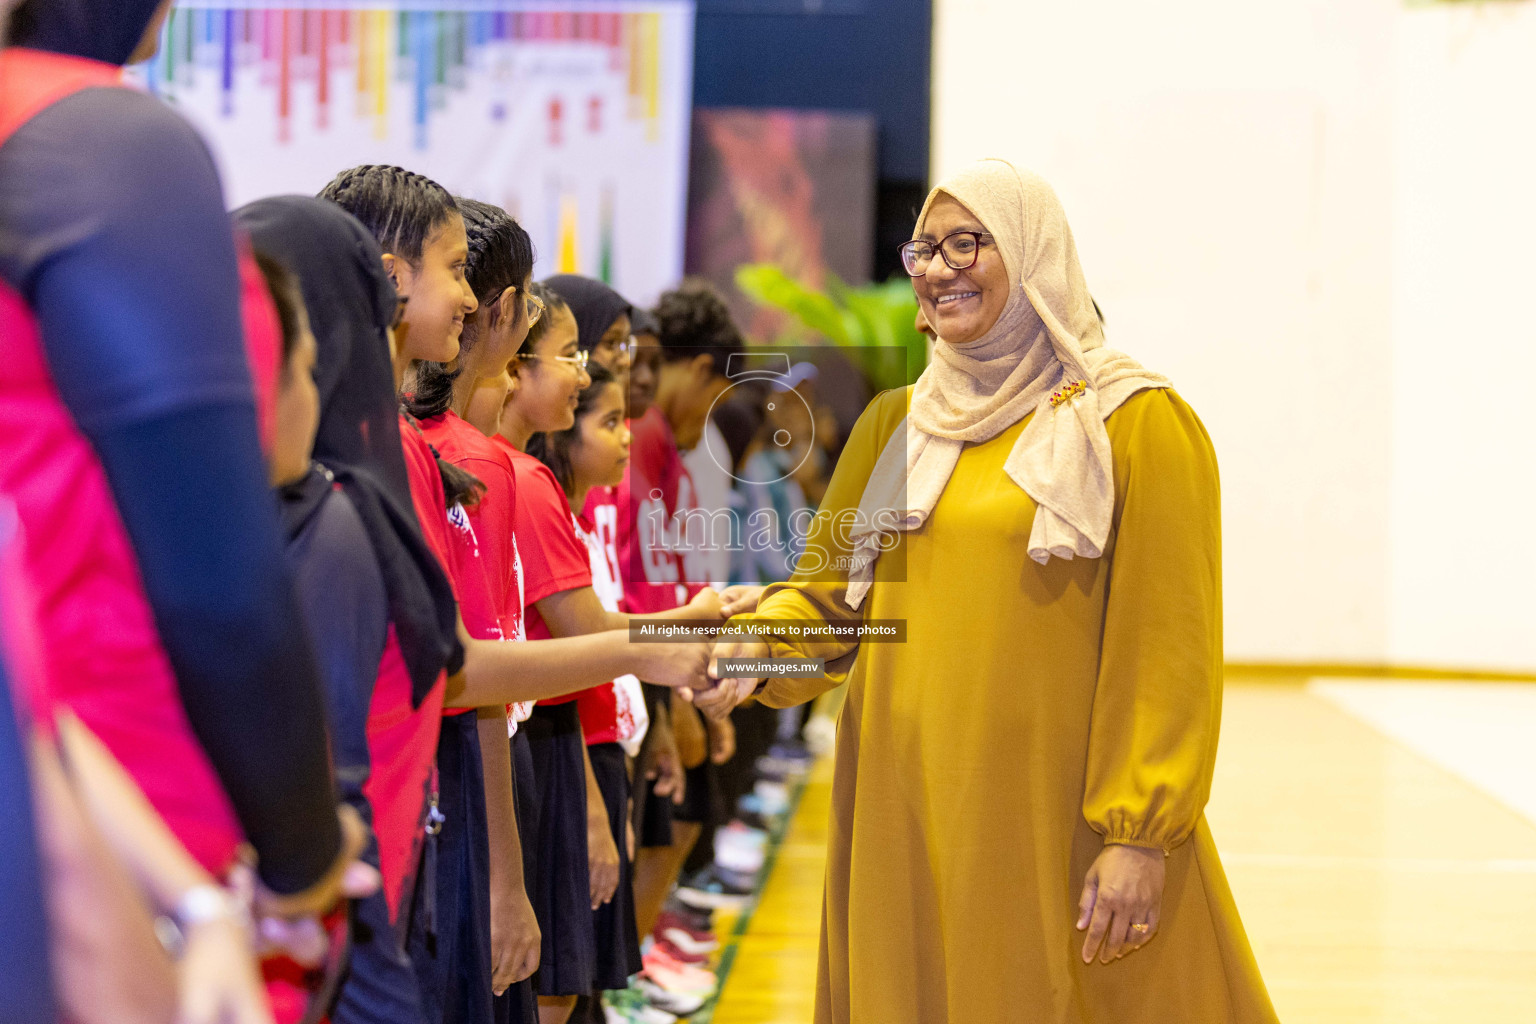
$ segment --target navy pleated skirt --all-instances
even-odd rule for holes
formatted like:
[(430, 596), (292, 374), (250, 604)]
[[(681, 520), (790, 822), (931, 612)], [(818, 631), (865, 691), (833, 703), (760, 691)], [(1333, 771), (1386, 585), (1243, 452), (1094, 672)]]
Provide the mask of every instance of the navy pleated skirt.
[(541, 964), (537, 976), (537, 991), (540, 996), (582, 995), (593, 991), (596, 978), (596, 955), (588, 869), (586, 777), (582, 735), (575, 701), (553, 705), (538, 705), (519, 731), (527, 737), (535, 781), (537, 825), (534, 841), (523, 835), (524, 856), (533, 847), (536, 875), (529, 895), (543, 935)]
[(603, 796), (619, 857), (619, 882), (613, 899), (593, 912), (593, 926), (596, 945), (596, 989), (619, 989), (627, 987), (629, 976), (639, 972), (642, 966), (633, 895), (631, 863), (627, 851), (627, 828), (631, 785), (624, 750), (618, 743), (589, 745), (588, 752), (597, 785)]
[(437, 756), (439, 813), (442, 817), (440, 832), (427, 838), (421, 873), (413, 899), (407, 946), (420, 984), (422, 1004), (428, 1024), (496, 1024), (491, 977), (489, 854), (484, 782), (476, 715), (472, 712), (443, 717)]

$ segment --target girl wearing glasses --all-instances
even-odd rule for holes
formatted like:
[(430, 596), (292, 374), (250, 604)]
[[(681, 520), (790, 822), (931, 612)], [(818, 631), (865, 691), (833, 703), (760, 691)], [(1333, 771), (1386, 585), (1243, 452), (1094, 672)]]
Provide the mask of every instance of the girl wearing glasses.
[[(624, 297), (603, 282), (579, 275), (561, 274), (545, 281), (567, 302), (577, 325), (579, 348), (589, 354), (589, 374), (595, 382), (581, 393), (575, 426), (567, 431), (535, 435), (529, 450), (554, 470), (569, 496), (581, 496), (578, 533), (589, 546), (595, 588), (608, 611), (618, 611), (623, 598), (623, 575), (619, 570), (617, 536), (621, 498), (629, 491), (627, 423), (619, 423), (625, 439), (625, 457), (616, 479), (576, 480), (568, 449), (596, 449), (580, 442), (593, 401), (610, 406), (616, 397), (619, 418), (623, 420), (633, 358), (632, 307)], [(620, 880), (614, 900), (593, 913), (600, 960), (612, 966), (598, 973), (610, 979), (640, 971), (633, 877), (632, 809), (624, 742), (638, 755), (652, 716), (642, 694), (631, 694), (618, 682), (590, 689), (577, 696), (577, 708), (599, 790), (606, 803), (620, 857)], [(675, 747), (668, 723), (652, 742)], [(611, 407), (599, 419), (613, 419)]]
[[(633, 674), (577, 694), (576, 704), (592, 770), (605, 807), (617, 854), (619, 876), (614, 898), (592, 913), (598, 968), (598, 989), (610, 989), (642, 968), (632, 886), (633, 834), (631, 830), (631, 796), (629, 758), (639, 753), (649, 722), (639, 681)], [(624, 416), (625, 389), (615, 376), (599, 364), (588, 367), (593, 383), (581, 392), (574, 426), (569, 430), (534, 435), (528, 449), (557, 476), (567, 497), (577, 533), (586, 546), (595, 590), (605, 610), (618, 613), (624, 590), (617, 560), (615, 505), (590, 500), (599, 490), (611, 492), (621, 481), (627, 468), (630, 437)], [(601, 1000), (601, 991), (594, 991), (593, 998)]]
[[(648, 933), (693, 841), (679, 839), (691, 829), (686, 825), (674, 835), (672, 812), (686, 798), (685, 772), (672, 725), (671, 697), (664, 687), (643, 686), (648, 728), (644, 730), (644, 747), (638, 751), (633, 816), (637, 823), (634, 897), (637, 923)], [(579, 348), (589, 352), (591, 362), (607, 369), (621, 386), (627, 422), (632, 424), (646, 414), (656, 393), (660, 348), (655, 317), (633, 308), (623, 296), (601, 282), (576, 275), (558, 275), (547, 280), (568, 303), (577, 323)], [(587, 493), (582, 513), (614, 566), (620, 565), (620, 536), (626, 531), (635, 506), (632, 500), (635, 484), (627, 463), (616, 486), (593, 485)], [(620, 721), (616, 687), (595, 687), (579, 696), (578, 707), (589, 745), (618, 732)], [(673, 598), (659, 603), (624, 604), (625, 610), (672, 609), (679, 603)], [(614, 581), (624, 602), (626, 573), (618, 572)], [(673, 844), (683, 848), (674, 864)], [(648, 341), (648, 356), (638, 347)], [(599, 921), (599, 934), (608, 926)]]
[(566, 301), (575, 319), (578, 332), (578, 348), (589, 353), (591, 362), (601, 365), (627, 388), (629, 370), (632, 362), (634, 344), (631, 334), (633, 307), (623, 296), (601, 281), (573, 274), (563, 274), (550, 277), (544, 282)]
[[(469, 255), (466, 276), (481, 305), (465, 322), (455, 363), (418, 363), (410, 408), (421, 420), (424, 434), (443, 458), (477, 477), (486, 489), (478, 504), (466, 511), (491, 586), (464, 590), (462, 608), (466, 628), (476, 637), (517, 641), (528, 639), (523, 624), (528, 572), (543, 563), (535, 539), (517, 529), (515, 451), (493, 441), (512, 381), (505, 370), (530, 336), (535, 349), (553, 357), (560, 354), (540, 344), (545, 329), (560, 319), (560, 308), (545, 322), (545, 307), (555, 296), (531, 285), (532, 244), (525, 231), (502, 209), (462, 197), (457, 201), (465, 220)], [(560, 922), (552, 919), (542, 927), (551, 936), (551, 953), (545, 958), (540, 924), (528, 896), (544, 891), (537, 868), (535, 809), (539, 802), (529, 730), (520, 727), (532, 713), (532, 701), (514, 703), (507, 711), (511, 724), (502, 724), (500, 713), (482, 714), (481, 745), (489, 807), (497, 805), (494, 793), (509, 784), (486, 751), (505, 756), (504, 728), (512, 731), (510, 784), (516, 788), (517, 828), (490, 813), (490, 877), (494, 987), (505, 1001), (511, 1022), (536, 1018), (533, 987), (527, 980), (539, 963), (556, 964)], [(588, 880), (554, 861), (549, 874), (580, 895), (579, 914), (587, 915)], [(572, 376), (583, 355), (578, 352), (567, 365), (556, 360), (549, 375), (531, 387)], [(568, 694), (572, 688), (545, 687), (544, 695)], [(584, 845), (571, 864), (586, 864)]]
[[(498, 207), (460, 197), (456, 200), (465, 222), (468, 257), (465, 277), (481, 306), (464, 321), (457, 359), (450, 363), (422, 362), (415, 368), (414, 391), (406, 403), (440, 457), (483, 482), (481, 500), (464, 510), (463, 524), (474, 534), (485, 585), (462, 587), (460, 613), (470, 636), (493, 641), (523, 641), (523, 605), (518, 587), (522, 571), (513, 523), (513, 477), (506, 454), (461, 415), (480, 378), (498, 375), (523, 342), (542, 310), (530, 293), (533, 247), (525, 229)], [(527, 741), (517, 733), (532, 706), (531, 701), (479, 709), (478, 727), (485, 794), (489, 862), (466, 878), (467, 885), (489, 887), (491, 985), (509, 1022), (532, 1022), (538, 1016), (530, 978), (539, 963), (540, 935), (526, 889), (527, 864), (517, 826), (515, 788), (520, 780), (514, 752)]]
[[(492, 995), (535, 963), (531, 929), (508, 916), (521, 880), (506, 715), (506, 703), (580, 690), (640, 662), (662, 682), (687, 686), (702, 673), (702, 653), (679, 645), (657, 645), (655, 651), (634, 648), (622, 632), (538, 645), (510, 644), (522, 606), (513, 560), (498, 545), (515, 543), (511, 530), (480, 512), (509, 507), (510, 479), (493, 473), (495, 454), (475, 467), (487, 474), (483, 481), (434, 453), (413, 419), (399, 417), (399, 434), (414, 515), (447, 573), (465, 615), (453, 614), (464, 649), (447, 682), (437, 749), (437, 783), (426, 865), (435, 866), (435, 878), (423, 878), (410, 911), (410, 948), (427, 1020), (491, 1024), (519, 1008), (493, 1005)], [(510, 239), (473, 249), (458, 203), (438, 183), (396, 167), (366, 166), (342, 173), (322, 194), (355, 215), (378, 241), (395, 288), (409, 298), (396, 338), (394, 387), (409, 372), (416, 388), (458, 356), (466, 326), (472, 344), (514, 347), (518, 306), (502, 292), (527, 280)], [(344, 372), (337, 386), (337, 405), (349, 409), (378, 383), (391, 384)], [(478, 235), (500, 212), (472, 205), (470, 223)], [(494, 283), (469, 272), (480, 258), (489, 279), (510, 263), (514, 272)], [(495, 866), (512, 874), (498, 877), (491, 870), (491, 849), (497, 851)], [(469, 389), (446, 389), (467, 406)], [(467, 447), (471, 439), (462, 430), (452, 440)], [(477, 636), (466, 635), (464, 621), (475, 622)], [(479, 316), (481, 295), (492, 301)]]
[[(1130, 1020), (1270, 1024), (1276, 1020), (1203, 815), (1214, 767), (1222, 683), (1219, 492), (1215, 454), (1201, 422), (1165, 379), (1107, 347), (1062, 207), (1047, 183), (1001, 160), (969, 166), (931, 192), (903, 256), (926, 321), (938, 335), (933, 360), (915, 386), (879, 395), (854, 428), (806, 545), (823, 558), (765, 592), (753, 618), (769, 629), (784, 619), (905, 620), (906, 643), (807, 642), (776, 634), (766, 644), (722, 642), (715, 656), (826, 656), (825, 679), (768, 681), (760, 696), (775, 708), (802, 702), (846, 679), (850, 687), (840, 724), (816, 1021), (1052, 1019), (1093, 1023)], [(758, 680), (727, 680), (697, 701), (716, 715), (753, 693)]]
[[(529, 841), (539, 866), (533, 901), (544, 936), (544, 955), (538, 975), (542, 1020), (564, 1024), (579, 997), (601, 989), (624, 988), (632, 969), (629, 915), (622, 904), (616, 908), (617, 925), (599, 937), (594, 930), (594, 913), (614, 901), (625, 872), (615, 836), (625, 835), (609, 819), (606, 802), (589, 762), (575, 697), (540, 700), (525, 727), (533, 755), (537, 794), (538, 835)], [(629, 615), (607, 611), (594, 590), (587, 546), (577, 534), (567, 495), (548, 467), (526, 451), (534, 434), (573, 428), (581, 393), (590, 383), (574, 317), (564, 299), (538, 284), (533, 289), (546, 303), (546, 313), (509, 369), (511, 377), (500, 417), (500, 436), (511, 456), (516, 478), (516, 531), (522, 547), (528, 639), (575, 636), (628, 626)], [(719, 595), (707, 589), (688, 605), (659, 617), (720, 621)], [(496, 401), (495, 385), (482, 388), (476, 403)]]

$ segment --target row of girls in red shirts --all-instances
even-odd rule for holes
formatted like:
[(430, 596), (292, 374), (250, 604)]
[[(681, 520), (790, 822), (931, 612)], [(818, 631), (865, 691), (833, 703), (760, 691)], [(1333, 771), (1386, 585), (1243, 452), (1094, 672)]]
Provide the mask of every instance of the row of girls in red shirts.
[[(508, 475), (495, 473), (495, 461), (474, 467), (474, 477), (454, 469), (451, 459), (475, 455), (475, 435), (446, 431), (440, 417), (424, 422), (396, 411), (403, 372), (414, 360), (454, 358), (463, 321), (479, 307), (462, 273), (467, 254), (463, 219), (452, 196), (431, 180), (393, 167), (361, 167), (339, 174), (318, 200), (264, 200), (241, 212), (247, 216), (279, 210), (264, 230), (251, 226), (259, 248), (273, 253), (298, 277), (308, 310), (334, 309), (335, 340), (316, 330), (323, 440), (315, 453), (332, 473), (323, 445), (332, 413), (365, 448), (400, 452), (407, 503), (430, 557), (411, 550), (408, 562), (431, 561), (452, 582), (447, 604), (465, 643), (460, 673), (407, 702), (391, 700), (387, 651), (368, 720), (372, 772), (394, 783), (369, 790), (389, 898), (365, 934), (376, 942), (354, 949), (354, 967), (336, 1011), (337, 1021), (422, 1022), (536, 1020), (528, 963), (520, 971), (493, 970), (491, 928), (493, 872), (499, 867), (521, 891), (522, 864), (492, 859), (487, 839), (503, 789), (509, 813), (511, 780), (504, 697), (533, 682), (507, 660), (486, 662), (486, 651), (521, 637), (521, 606), (515, 586), (516, 550), (480, 540), (489, 530), (480, 515), (501, 505)], [(336, 573), (319, 569), (317, 602), (364, 608), (357, 594), (337, 588)], [(320, 244), (310, 253), (300, 241), (324, 224), (330, 229), (329, 266)], [(369, 278), (357, 303), (340, 301), (347, 282), (337, 275)], [(332, 619), (316, 624), (322, 646), (348, 631)], [(407, 744), (374, 743), (375, 726), (398, 728)], [(381, 308), (394, 314), (393, 361), (379, 322)], [(402, 490), (395, 485), (385, 519), (399, 520)], [(475, 713), (488, 692), (502, 705), (494, 716)], [(414, 604), (442, 608), (443, 594), (417, 594)], [(353, 237), (338, 248), (339, 218)]]
[[(462, 343), (455, 372), (423, 365), (415, 381), (415, 398), (431, 436), (470, 438), (478, 448), (489, 433), (513, 471), (511, 487), (491, 486), (470, 517), (478, 521), (482, 544), (516, 543), (529, 640), (625, 627), (629, 616), (618, 611), (616, 517), (612, 495), (617, 479), (602, 479), (609, 509), (584, 516), (604, 501), (592, 498), (580, 514), (568, 466), (529, 453), (547, 454), (547, 439), (570, 433), (595, 386), (579, 350), (579, 333), (570, 309), (559, 294), (535, 284), (530, 290), (544, 311), (511, 361), (495, 325)], [(542, 698), (514, 739), (515, 760), (531, 768), (533, 786), (519, 786), (523, 865), (542, 940), (537, 987), (546, 1019), (567, 1014), (578, 996), (624, 987), (641, 966), (628, 858), (629, 773), (622, 741), (638, 744), (642, 706), (635, 678), (589, 688), (573, 698)], [(480, 243), (508, 229), (510, 218), (482, 204), (462, 201), (470, 244), (469, 279), (482, 302), (508, 292), (517, 278), (484, 262), (503, 246)], [(707, 590), (684, 609), (675, 601), (664, 609), (666, 616), (719, 619), (719, 596)], [(606, 381), (612, 434), (627, 433), (623, 422), (624, 388), (620, 381)], [(589, 543), (599, 519), (607, 524), (611, 546)], [(477, 462), (458, 461), (480, 473), (494, 461), (482, 452)], [(510, 527), (494, 507), (509, 499), (513, 510)], [(624, 470), (621, 453), (604, 472)], [(590, 370), (603, 383), (604, 372), (596, 362)], [(628, 696), (621, 715), (617, 694)], [(545, 461), (562, 469), (560, 480)]]
[[(537, 306), (528, 296), (533, 250), (525, 232), (498, 208), (452, 197), (428, 179), (397, 168), (363, 167), (342, 173), (322, 193), (371, 229), (405, 307), (395, 349), (396, 380), (411, 370), (405, 388), (414, 418), (400, 426), (405, 446), (431, 441), (445, 490), (449, 570), (468, 632), (462, 692), (450, 692), (437, 752), (437, 811), (424, 862), (434, 879), (417, 886), (407, 942), (429, 1021), (532, 1020), (538, 1012), (527, 977), (537, 963), (537, 990), (562, 1005), (594, 987), (591, 917), (599, 900), (588, 871), (585, 806), (544, 796), (546, 786), (566, 785), (562, 792), (583, 797), (580, 734), (557, 744), (562, 760), (539, 763), (548, 747), (533, 718), (519, 728), (523, 713), (507, 702), (574, 692), (631, 670), (668, 685), (702, 685), (707, 654), (706, 645), (630, 645), (621, 621), (602, 615), (561, 626), (568, 639), (551, 640), (537, 627), (535, 606), (558, 596), (590, 589), (585, 555), (562, 563), (559, 545), (571, 535), (568, 512), (552, 532), (541, 520), (524, 521), (530, 509), (549, 507), (533, 497), (559, 491), (536, 461), (487, 439), (512, 380), (506, 367), (526, 337)], [(481, 379), (504, 381), (487, 424), (472, 414), (469, 401)], [(545, 836), (567, 836), (573, 807), (581, 818), (580, 846), (550, 847)], [(530, 367), (517, 386), (535, 395), (539, 367)], [(477, 670), (489, 660), (511, 670), (496, 676)], [(412, 478), (412, 495), (419, 500), (429, 483)], [(437, 504), (417, 509), (423, 521), (439, 513)], [(481, 709), (477, 715), (451, 713), (459, 707)], [(524, 636), (541, 643), (501, 643)], [(534, 658), (494, 658), (520, 651)]]
[(343, 795), (363, 812), (377, 839), (371, 852), (384, 878), (381, 892), (358, 907), (351, 968), (332, 1018), (339, 1022), (427, 1021), (426, 1003), (405, 939), (405, 923), (426, 887), (415, 885), (432, 805), (442, 784), (436, 774), (448, 671), (463, 660), (444, 640), (455, 637), (457, 593), (445, 568), (454, 564), (443, 483), (431, 450), (399, 413), (386, 335), (398, 304), (378, 246), (364, 226), (332, 203), (301, 196), (252, 202), (234, 215), (257, 247), (284, 320), (285, 358), (271, 476), (280, 489), (295, 582), (325, 674), (333, 755)]
[[(539, 994), (547, 1017), (568, 1014), (578, 996), (624, 987), (642, 965), (631, 890), (628, 850), (628, 768), (620, 741), (639, 743), (638, 680), (620, 678), (568, 697), (541, 699), (519, 733), (526, 742), (516, 742), (517, 760), (527, 759), (535, 785), (521, 789), (523, 855), (529, 892), (541, 931)], [(531, 641), (627, 626), (628, 616), (618, 612), (616, 550), (595, 557), (583, 535), (596, 529), (574, 513), (568, 489), (542, 461), (523, 449), (547, 433), (570, 430), (593, 383), (578, 354), (578, 334), (568, 306), (556, 293), (536, 285), (530, 289), (545, 310), (510, 365), (501, 347), (478, 340), (461, 351), (457, 400), (474, 431), (489, 432), (513, 470), (513, 533), (520, 547), (527, 634)], [(689, 609), (668, 608), (673, 616), (696, 615), (718, 622), (718, 599), (711, 590)], [(470, 214), (471, 279), (484, 278), (474, 256), (476, 234), (496, 227)], [(610, 395), (619, 431), (623, 430), (623, 387), (611, 380)], [(478, 514), (499, 534), (506, 525), (487, 511), (495, 500), (489, 493)], [(418, 379), (418, 394), (437, 388), (437, 371), (427, 368)], [(615, 686), (631, 697), (621, 732)], [(509, 285), (507, 278), (483, 280), (487, 295)], [(452, 429), (465, 430), (464, 420), (449, 412)], [(605, 710), (581, 716), (582, 704)], [(614, 536), (612, 512), (602, 517)], [(603, 591), (594, 588), (594, 566)]]
[[(660, 408), (649, 408), (658, 374), (653, 350), (635, 361), (630, 305), (602, 282), (562, 274), (545, 282), (550, 307), (548, 329), (530, 338), (532, 360), (570, 360), (579, 352), (588, 360), (590, 384), (574, 394), (575, 409), (569, 417), (555, 417), (568, 393), (555, 382), (515, 393), (505, 406), (499, 429), (511, 447), (525, 445), (547, 468), (529, 474), (542, 479), (542, 519), (536, 526), (540, 537), (552, 536), (566, 563), (574, 566), (585, 546), (596, 594), (609, 610), (657, 617), (717, 615), (719, 595), (705, 586), (687, 587), (668, 523), (689, 501), (690, 489), (671, 429)], [(640, 815), (634, 844), (639, 848), (673, 846), (668, 799), (648, 800), (647, 770), (636, 770), (636, 792), (632, 793), (625, 758), (638, 752), (648, 714), (637, 680), (618, 680), (580, 693), (576, 701), (590, 765), (589, 800), (603, 799), (618, 850), (618, 879), (613, 900), (598, 908), (594, 920), (599, 978), (606, 989), (637, 967), (636, 924), (649, 915), (640, 931), (650, 932), (660, 894), (633, 891), (628, 849), (631, 798), (652, 812)], [(542, 703), (534, 715), (565, 735), (573, 721), (567, 709)], [(597, 851), (602, 838), (594, 833), (589, 841), (594, 878), (602, 866)], [(694, 397), (699, 415), (708, 414), (707, 388)], [(642, 561), (645, 567), (623, 571), (626, 557)], [(681, 302), (689, 302), (682, 289), (669, 295)], [(676, 365), (700, 352), (685, 350)], [(574, 529), (561, 532), (559, 520), (568, 520)], [(666, 888), (666, 871), (654, 873)], [(663, 732), (657, 742), (672, 742)]]

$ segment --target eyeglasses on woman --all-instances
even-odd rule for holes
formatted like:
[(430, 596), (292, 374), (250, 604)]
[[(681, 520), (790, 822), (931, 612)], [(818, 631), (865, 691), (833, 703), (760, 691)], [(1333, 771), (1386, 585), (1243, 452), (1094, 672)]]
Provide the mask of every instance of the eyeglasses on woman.
[(918, 239), (903, 243), (899, 249), (904, 267), (910, 277), (920, 277), (926, 273), (935, 255), (940, 255), (947, 266), (954, 270), (965, 270), (975, 265), (982, 246), (992, 243), (994, 237), (985, 232), (959, 231), (950, 234), (936, 243)]

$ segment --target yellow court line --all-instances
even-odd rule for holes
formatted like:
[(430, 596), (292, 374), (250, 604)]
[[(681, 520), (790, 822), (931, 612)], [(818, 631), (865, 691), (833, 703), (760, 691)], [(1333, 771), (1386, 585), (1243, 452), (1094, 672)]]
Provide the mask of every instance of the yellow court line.
[(823, 758), (813, 769), (800, 796), (798, 806), (777, 851), (775, 864), (745, 933), (736, 940), (733, 962), (709, 1024), (809, 1024), (813, 1015), (815, 967), (820, 933), (820, 917), (831, 794), (832, 760)]

